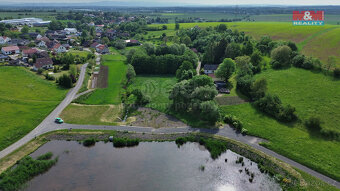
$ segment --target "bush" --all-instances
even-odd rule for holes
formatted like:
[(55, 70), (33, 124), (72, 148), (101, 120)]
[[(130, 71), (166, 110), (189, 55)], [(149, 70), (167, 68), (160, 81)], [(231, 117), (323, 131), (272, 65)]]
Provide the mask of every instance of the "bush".
[(88, 147), (91, 146), (95, 145), (95, 141), (96, 142), (94, 138), (89, 138), (83, 141), (83, 145)]
[(113, 143), (114, 147), (128, 147), (137, 146), (139, 143), (140, 142), (139, 139), (135, 139), (123, 138), (117, 137), (113, 139)]
[(299, 55), (295, 56), (292, 60), (293, 67), (294, 66), (300, 68), (301, 68), (305, 60), (305, 59), (304, 55)]
[(53, 154), (52, 152), (48, 152), (38, 157), (37, 160), (48, 160), (52, 158)]
[(52, 81), (56, 80), (55, 79), (55, 77), (46, 73), (44, 76), (45, 76), (45, 79)]
[(337, 67), (335, 68), (333, 73), (335, 78), (340, 78), (340, 67)]
[(234, 116), (230, 115), (225, 115), (223, 121), (224, 119), (224, 122), (230, 125), (232, 125), (232, 128), (233, 126), (236, 130), (241, 131), (242, 131), (242, 129), (243, 125), (241, 121), (239, 120)]
[(58, 78), (57, 83), (61, 86), (65, 88), (72, 88), (73, 86), (72, 80), (70, 76), (66, 74), (63, 74), (62, 76)]
[(276, 69), (285, 67), (289, 67), (290, 65), (291, 59), (291, 55), (292, 51), (291, 48), (285, 45), (284, 46), (280, 46), (274, 49), (271, 53), (271, 57), (273, 61), (272, 64), (273, 68)]
[(320, 131), (321, 129), (321, 119), (318, 117), (313, 116), (311, 117), (306, 121), (305, 120), (305, 125), (308, 129), (313, 130), (315, 130)]
[(236, 88), (244, 95), (248, 97), (250, 97), (251, 88), (254, 81), (254, 79), (249, 75), (244, 75), (246, 76), (238, 77), (237, 80), (237, 84)]
[(267, 95), (260, 99), (255, 102), (254, 103), (255, 107), (256, 107), (261, 111), (281, 121), (287, 122), (291, 122), (297, 119), (297, 117), (295, 113), (295, 108), (289, 105), (288, 105), (285, 107), (283, 106), (281, 101), (279, 97), (275, 95), (273, 95), (267, 94)]

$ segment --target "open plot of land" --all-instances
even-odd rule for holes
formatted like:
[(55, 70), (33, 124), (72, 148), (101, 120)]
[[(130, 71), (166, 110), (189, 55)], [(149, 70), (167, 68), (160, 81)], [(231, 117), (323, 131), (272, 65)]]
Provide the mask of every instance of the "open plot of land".
[(122, 107), (121, 105), (85, 105), (75, 104), (71, 104), (62, 112), (61, 116), (64, 120), (64, 121), (68, 123), (79, 124), (105, 125), (116, 125), (118, 124), (116, 123), (121, 121), (121, 117)]
[(83, 100), (79, 103), (88, 104), (92, 104), (96, 105), (101, 104), (119, 104), (121, 103), (121, 99), (120, 94), (122, 90), (122, 83), (125, 79), (125, 76), (127, 67), (125, 63), (124, 64), (125, 57), (118, 53), (117, 51), (113, 50), (114, 51), (112, 55), (103, 55), (102, 58), (102, 63), (103, 65), (108, 67), (108, 86), (109, 87), (105, 88), (96, 89), (86, 100)]
[(258, 78), (264, 77), (268, 83), (268, 92), (279, 96), (284, 104), (290, 104), (295, 107), (296, 107), (297, 113), (300, 119), (307, 119), (311, 116), (319, 116), (323, 122), (322, 126), (325, 128), (340, 132), (340, 126), (339, 128), (340, 120), (340, 80), (335, 80), (331, 77), (321, 74), (316, 74), (306, 70), (294, 68), (291, 68), (286, 70), (267, 70), (256, 76)]
[(164, 112), (166, 112), (167, 107), (170, 102), (169, 97), (169, 92), (177, 81), (175, 77), (173, 76), (156, 76), (147, 75), (143, 76), (137, 76), (133, 83), (129, 86), (129, 90), (136, 89), (140, 89), (144, 95), (150, 98), (150, 103), (145, 106)]
[(91, 53), (87, 51), (72, 50), (70, 50), (67, 52), (73, 54), (71, 55), (82, 57), (87, 58), (87, 55)]
[(306, 165), (339, 181), (340, 179), (340, 161), (338, 160), (340, 157), (340, 151), (339, 153), (340, 143), (337, 141), (330, 141), (316, 135), (311, 135), (305, 130), (297, 125), (293, 126), (289, 126), (285, 124), (277, 122), (276, 120), (265, 115), (259, 112), (248, 103), (230, 106), (222, 106), (223, 113), (234, 115), (243, 122), (244, 127), (248, 130), (250, 134), (267, 139), (269, 142), (263, 145), (302, 164)]
[(59, 88), (54, 83), (44, 80), (23, 68), (19, 67), (0, 67), (0, 105), (1, 111), (0, 118), (0, 150), (5, 148), (25, 135), (37, 126), (59, 103), (64, 97), (67, 91)]

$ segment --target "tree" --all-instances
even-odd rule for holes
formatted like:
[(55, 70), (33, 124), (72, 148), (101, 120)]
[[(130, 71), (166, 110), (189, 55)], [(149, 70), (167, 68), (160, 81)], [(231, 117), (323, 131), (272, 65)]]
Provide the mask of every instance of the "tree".
[(187, 36), (184, 36), (181, 40), (181, 42), (185, 44), (187, 46), (189, 46), (191, 44), (191, 40), (189, 36), (185, 35)]
[(235, 63), (232, 59), (228, 58), (227, 58), (225, 59), (224, 59), (223, 63), (219, 65), (216, 71), (215, 72), (216, 77), (224, 79), (227, 83), (229, 79), (235, 71)]
[(260, 78), (262, 79), (258, 79), (252, 84), (251, 88), (251, 92), (250, 92), (252, 100), (257, 100), (265, 96), (265, 94), (267, 90), (267, 82), (265, 78)]
[(241, 49), (239, 44), (233, 42), (233, 43), (228, 44), (228, 45), (225, 51), (225, 56), (228, 58), (234, 59), (239, 56), (241, 55)]
[(178, 80), (179, 81), (190, 79), (195, 75), (193, 71), (194, 70), (193, 65), (191, 62), (186, 61), (185, 60), (176, 72), (176, 77)]
[(123, 40), (116, 40), (113, 45), (114, 45), (115, 48), (120, 49), (124, 49), (126, 46), (126, 42)]
[(73, 85), (72, 80), (70, 76), (66, 74), (64, 74), (60, 77), (59, 77), (57, 81), (59, 85), (65, 88), (69, 88), (73, 87)]
[(292, 51), (297, 51), (298, 49), (295, 43), (290, 41), (287, 43), (287, 47), (288, 45), (290, 47)]
[(167, 30), (167, 26), (165, 25), (163, 25), (162, 28), (162, 30)]
[(251, 58), (248, 56), (239, 56), (238, 58), (237, 56), (235, 60), (236, 64), (236, 65), (240, 72), (245, 73), (252, 75), (253, 73), (253, 66), (250, 62)]
[(142, 45), (144, 46), (143, 47), (148, 55), (152, 55), (155, 54), (156, 50), (156, 48), (154, 44), (152, 43), (146, 43)]
[(247, 43), (242, 47), (242, 52), (244, 55), (248, 55), (249, 56), (253, 54), (253, 48), (254, 50), (252, 43), (249, 41), (245, 42)]
[(334, 56), (329, 56), (327, 61), (324, 67), (325, 67), (326, 70), (329, 71), (336, 66), (336, 57)]
[(254, 51), (251, 56), (251, 60), (250, 61), (254, 67), (253, 69), (253, 73), (255, 74), (261, 72), (262, 68), (261, 61), (262, 61), (262, 57), (259, 51)]
[(216, 29), (218, 32), (222, 32), (226, 31), (227, 27), (225, 24), (221, 24), (217, 26)]
[(177, 22), (175, 25), (175, 30), (179, 30), (180, 26), (179, 22), (178, 24)]
[(103, 37), (101, 40), (103, 44), (108, 44), (110, 42), (108, 38), (109, 37)]
[(276, 48), (271, 52), (271, 56), (273, 63), (272, 61), (273, 68), (277, 69), (280, 68), (285, 67), (289, 67), (290, 65), (291, 59), (291, 55), (292, 51), (289, 46), (284, 45)]
[(135, 78), (136, 74), (134, 68), (131, 64), (128, 64), (127, 67), (127, 71), (126, 75), (128, 83), (132, 83), (130, 82)]
[(219, 120), (220, 116), (219, 110), (218, 107), (214, 101), (204, 101), (206, 102), (202, 102), (200, 105), (201, 114), (200, 115), (202, 119), (208, 121), (212, 124)]
[(64, 29), (64, 26), (62, 22), (61, 21), (53, 20), (49, 23), (48, 29), (51, 30), (60, 30)]
[(336, 78), (340, 78), (340, 68), (338, 67), (335, 68), (333, 74), (334, 72), (334, 77)]
[(26, 25), (25, 24), (21, 30), (21, 33), (25, 34), (29, 32), (29, 27)]
[(224, 39), (221, 39), (215, 48), (214, 53), (214, 64), (218, 64), (222, 62), (224, 58), (226, 47), (227, 47), (227, 43), (226, 39), (222, 38)]

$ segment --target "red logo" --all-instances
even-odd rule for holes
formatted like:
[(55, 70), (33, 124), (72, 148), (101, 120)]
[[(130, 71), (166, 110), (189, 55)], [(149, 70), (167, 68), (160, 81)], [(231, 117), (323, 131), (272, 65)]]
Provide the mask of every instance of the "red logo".
[(293, 21), (324, 21), (324, 11), (293, 11)]

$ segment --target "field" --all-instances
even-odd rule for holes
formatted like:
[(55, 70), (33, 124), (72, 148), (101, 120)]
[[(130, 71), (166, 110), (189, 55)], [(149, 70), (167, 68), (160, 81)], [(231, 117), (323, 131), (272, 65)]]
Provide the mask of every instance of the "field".
[(117, 125), (116, 121), (120, 121), (121, 114), (122, 108), (120, 105), (85, 105), (71, 104), (62, 112), (61, 117), (62, 118), (69, 123), (78, 124), (82, 124), (103, 125)]
[(77, 55), (81, 57), (87, 58), (88, 54), (90, 54), (90, 52), (86, 51), (73, 50), (69, 50), (68, 53), (70, 53), (75, 56), (77, 56)]
[(290, 104), (296, 108), (300, 121), (292, 124), (281, 123), (261, 113), (252, 107), (250, 103), (245, 103), (240, 105), (222, 106), (223, 114), (233, 114), (244, 123), (244, 127), (248, 130), (250, 134), (267, 139), (270, 142), (263, 145), (300, 163), (310, 167), (337, 180), (340, 180), (340, 160), (339, 162), (340, 152), (334, 152), (339, 150), (340, 142), (329, 140), (314, 132), (310, 132), (303, 126), (303, 120), (315, 115), (320, 117), (322, 121), (322, 126), (326, 129), (330, 129), (334, 131), (340, 132), (339, 126), (340, 112), (339, 108), (340, 104), (339, 98), (340, 86), (340, 81), (335, 81), (331, 77), (301, 69), (293, 68), (285, 70), (279, 70), (275, 71), (270, 69), (255, 76), (258, 78), (265, 77), (268, 82), (268, 92), (278, 95), (284, 104)]
[(54, 83), (44, 80), (23, 68), (19, 67), (0, 67), (0, 84), (4, 84), (0, 88), (0, 108), (3, 108), (0, 117), (0, 151), (19, 139), (28, 133), (33, 129), (56, 107), (66, 94), (67, 90), (58, 88)]
[(258, 78), (263, 78), (267, 79), (268, 85), (268, 92), (279, 96), (284, 104), (290, 104), (296, 107), (299, 118), (305, 120), (312, 116), (319, 116), (322, 120), (324, 128), (339, 132), (340, 134), (340, 126), (339, 128), (340, 120), (340, 80), (335, 80), (331, 77), (321, 74), (316, 74), (306, 70), (294, 68), (291, 68), (287, 70), (267, 70), (256, 76)]
[[(336, 56), (339, 64), (340, 59), (339, 48), (340, 42), (340, 38), (338, 34), (340, 31), (340, 26), (335, 25), (313, 26), (293, 26), (291, 22), (234, 22), (230, 23), (225, 23), (229, 28), (233, 29), (237, 29), (239, 31), (243, 31), (258, 40), (262, 36), (266, 35), (271, 36), (272, 39), (277, 40), (289, 40), (298, 44), (299, 50), (303, 53), (308, 56), (314, 56), (319, 58), (322, 62), (326, 62), (329, 56)], [(211, 26), (214, 27), (222, 23), (220, 22), (208, 22), (204, 23), (180, 23), (180, 28), (191, 28), (197, 26), (204, 28)], [(167, 24), (169, 30), (161, 31), (157, 31), (160, 35), (164, 32), (170, 36), (174, 35), (173, 31), (174, 31), (175, 24)], [(149, 26), (156, 27), (161, 27), (162, 24), (149, 25)]]
[(108, 87), (106, 88), (102, 88), (94, 90), (94, 92), (88, 97), (89, 98), (79, 103), (86, 104), (100, 105), (107, 104), (119, 104), (121, 103), (121, 99), (120, 94), (122, 90), (122, 83), (125, 79), (125, 75), (126, 71), (127, 68), (125, 62), (124, 64), (125, 57), (120, 54), (116, 51), (112, 49), (114, 54), (110, 55), (103, 55), (102, 58), (102, 63), (104, 66), (108, 66)]
[(136, 89), (140, 89), (143, 93), (146, 96), (150, 98), (150, 103), (145, 106), (164, 112), (166, 112), (167, 107), (170, 102), (169, 97), (168, 99), (169, 93), (169, 92), (173, 86), (177, 81), (177, 79), (173, 76), (137, 76), (133, 83), (129, 86), (129, 90)]

